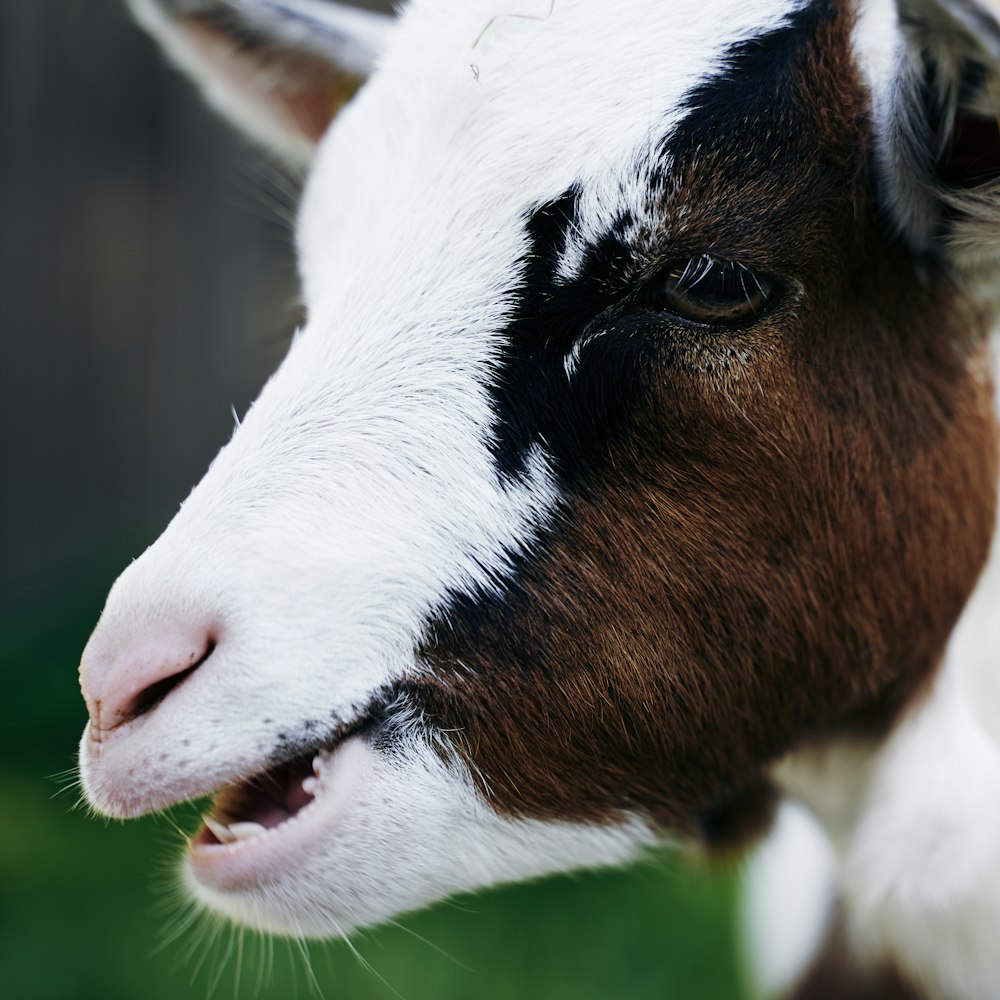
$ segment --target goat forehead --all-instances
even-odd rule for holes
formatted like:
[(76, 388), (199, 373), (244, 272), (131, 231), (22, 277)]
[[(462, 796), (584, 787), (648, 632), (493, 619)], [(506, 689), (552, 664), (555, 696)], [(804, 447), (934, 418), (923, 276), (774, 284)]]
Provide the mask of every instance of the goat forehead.
[(612, 203), (630, 194), (617, 188), (689, 112), (684, 98), (701, 82), (723, 71), (733, 47), (779, 28), (808, 3), (765, 0), (739, 4), (726, 0), (630, 0), (610, 7), (599, 0), (537, 0), (523, 2), (459, 4), (417, 0), (407, 9), (381, 70), (334, 127), (320, 151), (303, 204), (299, 233), (307, 300), (312, 304), (329, 292), (333, 269), (357, 270), (385, 253), (397, 258), (403, 240), (412, 258), (424, 247), (475, 241), (481, 250), (500, 230), (516, 231), (529, 207), (552, 200), (572, 185), (597, 191), (599, 202)]

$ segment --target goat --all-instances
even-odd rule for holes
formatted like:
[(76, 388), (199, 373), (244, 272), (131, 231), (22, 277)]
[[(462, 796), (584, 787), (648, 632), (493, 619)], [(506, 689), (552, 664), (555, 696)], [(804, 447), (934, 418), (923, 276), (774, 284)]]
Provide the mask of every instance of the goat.
[(184, 875), (195, 899), (231, 919), (276, 932), (331, 936), (465, 890), (582, 866), (624, 863), (664, 837), (716, 851), (745, 850), (778, 824), (753, 877), (752, 929), (766, 958), (794, 928), (816, 928), (770, 983), (798, 996), (992, 997), (1000, 980), (1000, 693), (1000, 550), (995, 548), (1000, 461), (994, 330), (1000, 311), (1000, 23), (975, 0), (411, 0), (396, 19), (318, 0), (130, 0), (137, 15), (220, 109), (266, 148), (309, 169), (296, 232), (307, 319), (279, 370), (163, 534), (116, 582), (79, 668), (90, 717), (79, 755), (88, 801), (107, 816), (132, 817), (206, 794), (216, 803), (187, 848)]

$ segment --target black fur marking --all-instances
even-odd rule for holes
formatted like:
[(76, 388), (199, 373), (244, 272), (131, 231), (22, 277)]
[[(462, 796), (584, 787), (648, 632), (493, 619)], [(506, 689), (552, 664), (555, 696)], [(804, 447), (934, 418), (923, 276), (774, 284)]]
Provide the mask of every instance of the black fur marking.
[(578, 216), (578, 192), (572, 188), (561, 197), (537, 209), (527, 222), (530, 249), (525, 261), (523, 289), (516, 313), (504, 335), (504, 350), (492, 389), (495, 412), (499, 415), (492, 442), (498, 470), (506, 478), (515, 479), (523, 474), (529, 450), (538, 443), (554, 464), (554, 472), (561, 481), (579, 483), (580, 478), (607, 449), (608, 437), (622, 424), (621, 417), (628, 413), (632, 394), (627, 352), (617, 349), (605, 352), (599, 366), (593, 365), (570, 379), (565, 368), (565, 359), (577, 338), (593, 327), (613, 322), (607, 313), (621, 295), (620, 271), (631, 254), (618, 226), (586, 250), (579, 274), (571, 280), (560, 279), (556, 271)]
[(780, 169), (788, 164), (789, 152), (805, 142), (815, 143), (810, 120), (810, 135), (804, 135), (804, 117), (799, 88), (787, 83), (800, 72), (810, 42), (822, 25), (836, 18), (835, 0), (818, 0), (789, 16), (785, 26), (766, 35), (735, 45), (726, 60), (727, 69), (691, 92), (684, 103), (689, 112), (664, 145), (664, 163), (695, 163), (712, 152), (728, 152), (727, 162), (741, 173)]
[[(669, 339), (662, 336), (663, 317), (635, 309), (637, 254), (625, 236), (636, 220), (626, 212), (598, 241), (587, 247), (575, 278), (565, 281), (557, 273), (569, 236), (578, 223), (580, 192), (573, 187), (558, 198), (535, 209), (526, 223), (529, 249), (522, 263), (523, 283), (515, 314), (503, 336), (504, 347), (491, 391), (497, 420), (492, 441), (498, 472), (512, 480), (524, 474), (529, 449), (538, 443), (552, 462), (556, 480), (563, 489), (583, 490), (619, 435), (628, 432), (629, 418), (642, 398), (642, 381), (654, 355), (660, 365), (672, 363)], [(695, 163), (712, 150), (727, 149), (734, 171), (769, 171), (788, 158), (788, 151), (806, 140), (795, 89), (785, 84), (799, 68), (808, 42), (822, 22), (834, 16), (833, 0), (820, 0), (792, 16), (786, 27), (735, 46), (726, 61), (728, 69), (690, 93), (684, 103), (689, 113), (661, 146), (649, 198), (658, 199), (669, 187), (670, 175), (677, 165)], [(584, 334), (594, 334), (572, 378), (565, 371), (566, 355)], [(676, 247), (679, 255), (703, 253), (707, 247)], [(672, 234), (663, 232), (662, 241), (668, 250)], [(720, 231), (733, 222), (720, 218)]]
[[(563, 492), (583, 493), (606, 465), (613, 446), (629, 433), (629, 418), (637, 412), (643, 393), (644, 378), (654, 363), (670, 363), (668, 342), (656, 335), (663, 317), (636, 302), (638, 259), (625, 235), (636, 221), (628, 212), (583, 252), (574, 276), (567, 280), (557, 273), (567, 245), (567, 237), (577, 223), (579, 193), (572, 190), (534, 211), (527, 224), (531, 248), (524, 263), (524, 282), (516, 313), (504, 333), (503, 350), (491, 390), (496, 421), (492, 443), (497, 469), (502, 477), (513, 481), (524, 475), (530, 449), (540, 445)], [(569, 372), (566, 361), (575, 344), (584, 339), (588, 344)]]

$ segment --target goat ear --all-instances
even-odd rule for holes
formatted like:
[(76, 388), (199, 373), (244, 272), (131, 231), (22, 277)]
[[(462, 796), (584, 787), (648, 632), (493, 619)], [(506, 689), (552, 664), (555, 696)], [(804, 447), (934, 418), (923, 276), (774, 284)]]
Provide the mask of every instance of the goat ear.
[(394, 17), (322, 0), (128, 0), (138, 19), (157, 39), (174, 61), (200, 84), (209, 102), (254, 138), (286, 158), (301, 163), (308, 162), (335, 114), (374, 68), (391, 31)]
[(885, 188), (892, 209), (902, 229), (920, 252), (945, 253), (961, 270), (1000, 264), (1000, 22), (1000, 2), (993, 11), (978, 0), (896, 0), (903, 43), (890, 78), (877, 102)]

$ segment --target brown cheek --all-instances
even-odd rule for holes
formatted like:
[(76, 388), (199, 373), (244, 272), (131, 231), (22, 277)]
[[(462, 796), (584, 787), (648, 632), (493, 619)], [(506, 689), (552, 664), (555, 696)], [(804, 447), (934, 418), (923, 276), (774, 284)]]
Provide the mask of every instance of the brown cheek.
[[(748, 370), (726, 390), (675, 371), (600, 488), (574, 502), (543, 556), (527, 567), (506, 602), (482, 603), (433, 637), (425, 654), (443, 681), (422, 685), (419, 696), (433, 722), (457, 733), (455, 742), (495, 809), (536, 817), (606, 821), (634, 809), (667, 826), (712, 836), (714, 827), (766, 826), (767, 788), (760, 778), (762, 766), (806, 738), (823, 736), (868, 716), (889, 718), (931, 672), (986, 558), (995, 507), (997, 437), (989, 383), (973, 374), (986, 359), (924, 349), (915, 358), (887, 332), (848, 358), (861, 379), (831, 377), (849, 361), (803, 367), (789, 359), (769, 375)], [(939, 343), (953, 344), (961, 338), (946, 331)]]

